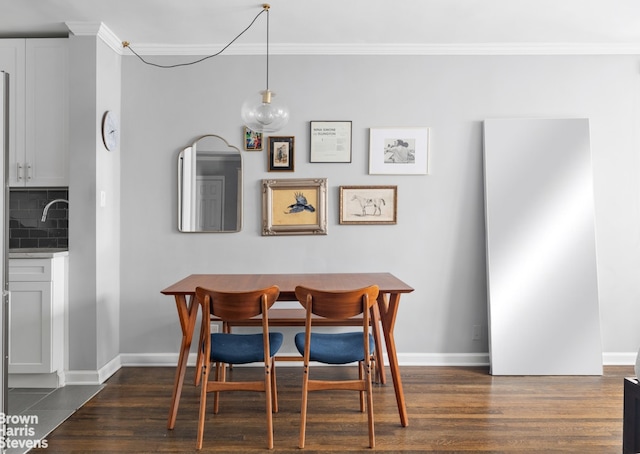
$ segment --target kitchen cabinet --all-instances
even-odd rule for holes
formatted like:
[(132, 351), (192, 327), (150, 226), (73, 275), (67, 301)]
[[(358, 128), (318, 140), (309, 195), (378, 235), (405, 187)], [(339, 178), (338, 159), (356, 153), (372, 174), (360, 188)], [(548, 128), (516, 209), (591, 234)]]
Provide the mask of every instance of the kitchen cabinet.
[(25, 79), (24, 75), (25, 71), (25, 50), (26, 46), (25, 39), (0, 39), (0, 70), (9, 74), (9, 132), (8, 134), (11, 165), (12, 180), (16, 178), (16, 170), (17, 160), (16, 153), (18, 149), (24, 156), (25, 144)]
[(40, 39), (0, 39), (0, 69), (10, 73), (9, 185), (13, 187), (61, 187), (68, 186), (69, 177), (68, 140), (68, 94), (69, 90), (68, 63), (68, 40), (64, 38), (44, 38)]
[(8, 316), (9, 332), (8, 357), (9, 387), (57, 387), (64, 384), (64, 340), (66, 296), (66, 281), (67, 253), (51, 254), (50, 258), (9, 258), (9, 282), (10, 298)]

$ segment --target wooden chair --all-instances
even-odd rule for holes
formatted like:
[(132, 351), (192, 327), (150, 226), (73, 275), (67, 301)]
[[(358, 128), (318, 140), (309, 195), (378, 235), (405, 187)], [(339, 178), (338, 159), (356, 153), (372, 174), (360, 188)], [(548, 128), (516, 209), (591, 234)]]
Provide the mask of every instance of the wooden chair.
[[(371, 353), (374, 348), (373, 336), (369, 333), (370, 325), (370, 310), (375, 303), (379, 292), (378, 286), (374, 285), (361, 289), (337, 292), (322, 291), (299, 286), (295, 290), (296, 297), (306, 310), (305, 332), (296, 334), (295, 343), (298, 350), (303, 356), (304, 366), (299, 447), (304, 449), (306, 428), (308, 392), (333, 389), (338, 390), (351, 390), (360, 392), (360, 411), (364, 412), (366, 394), (368, 418), (369, 444), (371, 448), (375, 447), (373, 404), (371, 371), (372, 363)], [(358, 362), (358, 379), (337, 381), (321, 380), (310, 380), (309, 367), (310, 361), (328, 364), (345, 364)], [(336, 320), (342, 320), (360, 315), (362, 313), (362, 331), (345, 333), (312, 333), (313, 315)]]
[[(196, 292), (196, 299), (202, 308), (202, 316), (201, 339), (202, 357), (210, 361), (202, 360), (202, 376), (200, 406), (197, 439), (197, 449), (202, 449), (207, 393), (214, 392), (214, 414), (218, 412), (218, 394), (222, 391), (250, 391), (265, 392), (268, 441), (269, 450), (273, 448), (273, 425), (272, 412), (277, 412), (277, 394), (274, 356), (282, 345), (283, 339), (282, 333), (269, 332), (268, 319), (268, 311), (277, 299), (279, 292), (277, 285), (263, 289), (246, 292), (223, 292), (197, 287)], [(240, 320), (262, 315), (262, 333), (252, 334), (210, 333), (210, 317), (216, 316), (223, 320)], [(255, 362), (264, 362), (264, 380), (239, 382), (227, 381), (225, 376), (226, 364), (246, 364)], [(211, 364), (216, 364), (215, 380), (209, 381)]]
[[(381, 332), (379, 308), (376, 304), (372, 309), (370, 318), (371, 326), (371, 331), (374, 337), (375, 345), (372, 367), (372, 379), (382, 384), (386, 384), (383, 356), (383, 349), (384, 339)], [(301, 307), (299, 308), (272, 308), (269, 312), (269, 326), (288, 327), (305, 327), (306, 311)], [(344, 320), (335, 320), (318, 317), (314, 317), (313, 324), (317, 327), (321, 326), (328, 327), (353, 327), (362, 325), (362, 316), (357, 316)], [(259, 317), (246, 320), (232, 322), (228, 321), (222, 323), (223, 332), (231, 332), (233, 327), (261, 326), (261, 321)], [(280, 355), (275, 357), (276, 361), (302, 361), (302, 355)], [(201, 351), (198, 350), (196, 369), (200, 370), (202, 358)], [(195, 374), (195, 385), (199, 386), (200, 374)], [(223, 322), (217, 317), (212, 317), (211, 322)], [(203, 338), (202, 332), (199, 339)]]

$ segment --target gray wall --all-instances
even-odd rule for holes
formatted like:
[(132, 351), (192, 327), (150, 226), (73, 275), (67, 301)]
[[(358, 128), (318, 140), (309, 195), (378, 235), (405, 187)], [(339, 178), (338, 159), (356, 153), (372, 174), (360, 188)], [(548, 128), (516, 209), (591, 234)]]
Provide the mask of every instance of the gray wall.
[[(496, 117), (578, 117), (590, 119), (594, 168), (600, 306), (605, 362), (622, 357), (629, 362), (640, 344), (639, 320), (640, 271), (638, 159), (640, 107), (638, 92), (638, 58), (630, 56), (271, 56), (270, 87), (288, 102), (293, 120), (278, 134), (295, 136), (295, 173), (267, 173), (266, 153), (244, 153), (244, 228), (239, 234), (181, 234), (176, 231), (176, 161), (178, 151), (202, 134), (215, 133), (242, 148), (242, 129), (238, 108), (249, 93), (264, 88), (264, 59), (248, 56), (225, 56), (191, 67), (162, 70), (143, 65), (134, 57), (124, 57), (122, 64), (121, 227), (120, 352), (132, 362), (166, 362), (178, 349), (180, 334), (174, 302), (159, 291), (190, 273), (390, 271), (416, 288), (414, 293), (403, 296), (395, 332), (401, 364), (463, 363), (487, 357), (486, 323), (487, 319), (482, 160), (482, 119)], [(328, 236), (261, 237), (261, 178), (300, 178), (323, 177), (329, 178)], [(368, 128), (430, 126), (431, 130), (431, 174), (427, 176), (368, 176)], [(338, 224), (338, 185), (398, 185), (398, 224), (394, 226), (342, 226)], [(309, 164), (309, 124), (311, 120), (353, 120), (353, 162), (349, 164)], [(483, 340), (472, 341), (472, 325), (484, 326)], [(188, 58), (148, 57), (154, 61), (170, 63)], [(530, 171), (545, 172), (546, 161)]]
[[(98, 58), (97, 75), (97, 110), (98, 126), (96, 150), (95, 206), (97, 206), (96, 215), (96, 273), (97, 291), (96, 295), (97, 319), (97, 362), (98, 368), (102, 367), (119, 353), (120, 345), (119, 327), (120, 323), (120, 235), (121, 230), (120, 213), (120, 163), (122, 155), (118, 149), (109, 153), (103, 143), (101, 131), (102, 119), (106, 111), (112, 111), (120, 116), (121, 104), (121, 56), (114, 54), (112, 50), (100, 40), (98, 40), (97, 52)], [(104, 193), (104, 205), (102, 201), (102, 193)]]
[[(70, 381), (98, 381), (95, 373), (118, 355), (120, 343), (119, 329), (120, 321), (120, 153), (108, 153), (101, 140), (102, 117), (105, 110), (120, 111), (121, 91), (121, 57), (95, 36), (73, 36), (69, 38), (70, 53), (70, 182), (69, 197), (70, 203), (69, 248), (70, 254), (69, 267), (68, 368), (79, 373), (70, 377)], [(105, 208), (100, 205), (100, 191), (105, 191), (108, 200)], [(82, 371), (91, 371), (86, 379)]]
[(69, 121), (70, 127), (70, 187), (69, 191), (70, 213), (69, 236), (74, 239), (70, 242), (69, 249), (71, 258), (69, 262), (68, 366), (72, 370), (96, 370), (96, 329), (97, 323), (95, 297), (96, 293), (96, 274), (95, 265), (96, 259), (95, 239), (96, 232), (95, 205), (96, 147), (96, 75), (97, 71), (96, 38), (75, 37), (71, 35), (69, 39), (70, 83)]

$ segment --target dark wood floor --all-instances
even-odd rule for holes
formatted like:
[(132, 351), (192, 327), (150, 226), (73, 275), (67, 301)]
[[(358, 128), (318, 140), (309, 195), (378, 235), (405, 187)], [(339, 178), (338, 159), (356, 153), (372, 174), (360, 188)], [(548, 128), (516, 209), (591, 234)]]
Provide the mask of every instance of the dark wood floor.
[[(586, 377), (490, 377), (487, 368), (457, 367), (401, 367), (409, 417), (409, 427), (400, 427), (392, 384), (376, 385), (374, 391), (376, 451), (391, 452), (413, 452), (570, 453), (622, 453), (623, 377), (635, 375), (631, 367), (606, 367), (604, 376)], [(141, 453), (154, 452), (177, 453), (195, 452), (199, 391), (193, 385), (193, 368), (189, 368), (175, 430), (166, 430), (166, 424), (174, 374), (174, 368), (123, 368), (112, 377), (102, 391), (47, 437), (48, 448), (30, 452), (53, 453)], [(365, 415), (358, 412), (357, 394), (351, 392), (329, 391), (310, 395), (306, 452), (369, 452)], [(219, 415), (210, 414), (207, 420), (203, 452), (264, 452), (266, 444), (262, 394), (236, 392), (224, 394)], [(301, 368), (282, 365), (278, 369), (279, 413), (274, 416), (275, 453), (302, 452), (297, 448), (301, 383)], [(348, 369), (339, 367), (316, 367), (311, 370), (315, 377), (344, 377)], [(237, 367), (231, 373), (236, 379), (259, 376), (261, 369)]]

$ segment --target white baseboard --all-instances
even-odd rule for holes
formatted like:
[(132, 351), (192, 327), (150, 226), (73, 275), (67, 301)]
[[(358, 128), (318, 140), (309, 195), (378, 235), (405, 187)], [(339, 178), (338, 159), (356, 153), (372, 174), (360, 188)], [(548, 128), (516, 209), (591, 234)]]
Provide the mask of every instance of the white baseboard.
[[(122, 367), (134, 367), (138, 366), (149, 367), (175, 367), (178, 360), (178, 353), (127, 353), (119, 355), (97, 371), (66, 371), (65, 376), (66, 384), (85, 384), (90, 385), (101, 384)], [(489, 366), (489, 353), (484, 353), (399, 353), (398, 358), (399, 366), (456, 366), (460, 367), (479, 366)], [(603, 354), (603, 366), (615, 365), (630, 366), (635, 365), (637, 352), (609, 352)], [(299, 366), (298, 362), (283, 361), (277, 366), (284, 367)], [(195, 366), (196, 358), (195, 353), (190, 353), (188, 360), (188, 366)], [(385, 354), (385, 364), (388, 364), (388, 359)]]
[(71, 385), (94, 385), (101, 384), (99, 376), (99, 371), (85, 370), (71, 370), (66, 372), (66, 384)]
[[(400, 366), (489, 366), (488, 354), (484, 353), (470, 353), (468, 354), (399, 354), (398, 358)], [(178, 354), (120, 354), (122, 366), (176, 366), (178, 359)], [(188, 366), (195, 366), (196, 358), (195, 353), (190, 353), (188, 361)], [(299, 365), (294, 361), (288, 361), (279, 363), (279, 367), (295, 366)], [(388, 363), (388, 359), (385, 354), (385, 363)]]
[(123, 355), (118, 355), (98, 370), (70, 370), (65, 372), (65, 382), (69, 385), (96, 385), (104, 383), (104, 382), (122, 367), (121, 356)]
[(635, 365), (636, 362), (637, 352), (608, 352), (603, 354), (603, 365), (607, 366), (620, 365), (622, 366)]
[(64, 373), (53, 372), (51, 373), (21, 374), (8, 374), (8, 388), (57, 388), (65, 386), (66, 382), (66, 378)]

